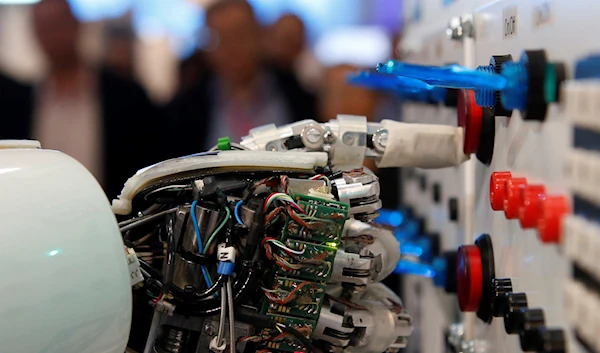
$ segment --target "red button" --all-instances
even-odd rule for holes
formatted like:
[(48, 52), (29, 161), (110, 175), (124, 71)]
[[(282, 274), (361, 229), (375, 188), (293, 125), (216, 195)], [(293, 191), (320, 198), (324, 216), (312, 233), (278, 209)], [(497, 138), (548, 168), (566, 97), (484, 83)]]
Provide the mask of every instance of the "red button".
[(503, 210), (504, 205), (505, 189), (505, 181), (510, 178), (512, 178), (512, 174), (509, 172), (495, 172), (491, 174), (490, 183), (490, 203), (493, 210), (498, 211)]
[(460, 309), (464, 312), (473, 312), (478, 310), (482, 296), (483, 286), (483, 275), (481, 253), (479, 248), (475, 245), (462, 245), (458, 251), (457, 276), (457, 291)]
[(545, 243), (559, 243), (561, 240), (561, 235), (562, 221), (565, 215), (571, 212), (569, 202), (565, 196), (549, 196), (541, 202), (541, 216), (538, 221), (538, 234), (541, 240)]
[(479, 147), (482, 127), (482, 117), (483, 111), (481, 107), (476, 104), (474, 91), (470, 90), (461, 90), (458, 95), (457, 112), (458, 126), (463, 127), (464, 131), (463, 138), (463, 152), (468, 155), (469, 154), (476, 153)]
[(508, 219), (516, 219), (519, 214), (519, 209), (521, 208), (523, 200), (522, 199), (522, 190), (527, 184), (527, 178), (510, 178), (506, 180), (505, 190), (505, 194), (503, 206), (505, 214)]
[(529, 228), (533, 228), (537, 226), (538, 220), (541, 214), (541, 203), (546, 197), (544, 185), (527, 185), (522, 190), (522, 194), (523, 204), (519, 211), (519, 219), (521, 227), (525, 229)]

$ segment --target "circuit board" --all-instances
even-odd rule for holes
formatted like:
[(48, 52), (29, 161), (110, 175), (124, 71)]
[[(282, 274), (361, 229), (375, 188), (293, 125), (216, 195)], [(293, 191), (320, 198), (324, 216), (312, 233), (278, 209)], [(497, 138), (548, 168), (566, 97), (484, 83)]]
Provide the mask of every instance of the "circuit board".
[[(299, 343), (297, 339), (290, 335), (282, 333), (275, 329), (264, 329), (261, 334), (266, 337), (272, 337), (272, 340), (265, 343), (264, 345), (267, 349), (271, 349), (294, 352), (303, 351), (306, 347)], [(309, 337), (316, 325), (316, 321), (293, 317), (269, 314), (276, 322), (281, 323), (287, 326), (295, 329)]]
[[(334, 201), (295, 193), (292, 198), (304, 212), (302, 216), (288, 218), (278, 240), (289, 249), (279, 247), (272, 249), (279, 259), (278, 265), (275, 265), (272, 278), (265, 281), (270, 287), (264, 288), (265, 296), (261, 312), (272, 317), (278, 322), (297, 329), (308, 337), (314, 328), (322, 307), (326, 289), (326, 282), (330, 278), (337, 250), (340, 243), (345, 222), (348, 217), (349, 205)], [(261, 333), (271, 339), (261, 345), (264, 349), (286, 351), (300, 351), (304, 349), (297, 339), (274, 330), (265, 330)]]
[(285, 245), (294, 250), (298, 251), (302, 251), (302, 254), (291, 256), (282, 249), (278, 249), (279, 256), (297, 269), (279, 267), (276, 274), (282, 276), (287, 276), (315, 282), (327, 282), (330, 278), (334, 260), (337, 250), (337, 246), (330, 246), (311, 243), (292, 239), (285, 240)]
[(271, 292), (269, 295), (277, 300), (264, 301), (263, 312), (267, 312), (271, 314), (283, 314), (298, 317), (302, 317), (316, 320), (318, 318), (326, 290), (326, 285), (318, 283), (299, 280), (281, 277), (277, 277), (274, 281)]
[(311, 228), (304, 227), (292, 219), (288, 220), (283, 231), (282, 240), (289, 238), (300, 239), (307, 241), (337, 246), (340, 242), (340, 237), (345, 221), (348, 217), (348, 205), (338, 202), (325, 200), (304, 195), (293, 195), (299, 206), (305, 211), (309, 218), (308, 223)]

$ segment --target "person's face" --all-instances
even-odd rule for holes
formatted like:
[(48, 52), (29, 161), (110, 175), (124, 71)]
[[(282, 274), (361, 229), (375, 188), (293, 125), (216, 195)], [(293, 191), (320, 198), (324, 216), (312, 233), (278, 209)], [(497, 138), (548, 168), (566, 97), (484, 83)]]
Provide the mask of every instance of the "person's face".
[(259, 61), (259, 44), (260, 30), (252, 14), (241, 6), (233, 6), (221, 10), (211, 15), (207, 20), (207, 26), (212, 30), (216, 40), (216, 47), (207, 53), (207, 57), (209, 64), (218, 76), (232, 83), (243, 82), (252, 79), (258, 69)]
[(292, 17), (284, 17), (271, 28), (268, 38), (269, 43), (267, 43), (272, 59), (274, 60), (283, 66), (292, 66), (301, 53), (304, 47), (304, 28), (302, 23), (299, 19)]
[(41, 48), (50, 62), (51, 66), (59, 66), (71, 64), (77, 57), (77, 43), (79, 24), (72, 14), (68, 4), (65, 0), (44, 0), (33, 8), (33, 22), (34, 32)]

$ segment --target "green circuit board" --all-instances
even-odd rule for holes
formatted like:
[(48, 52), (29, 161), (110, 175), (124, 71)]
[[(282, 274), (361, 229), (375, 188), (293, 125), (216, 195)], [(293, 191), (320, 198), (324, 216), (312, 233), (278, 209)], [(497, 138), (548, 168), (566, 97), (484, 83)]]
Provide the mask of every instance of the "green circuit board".
[(275, 301), (265, 301), (262, 312), (265, 313), (302, 317), (317, 320), (323, 302), (326, 290), (326, 285), (324, 284), (282, 277), (276, 277), (273, 283), (270, 295), (282, 301), (286, 299), (290, 298), (289, 302), (285, 303), (278, 303)]
[(331, 273), (337, 250), (337, 245), (333, 244), (327, 245), (321, 245), (293, 239), (289, 239), (284, 242), (289, 248), (303, 252), (302, 254), (292, 257), (282, 249), (278, 249), (279, 256), (295, 267), (300, 267), (296, 269), (278, 267), (277, 271), (277, 275), (287, 277), (297, 278), (310, 281), (319, 282), (327, 282), (331, 276)]
[[(268, 337), (277, 338), (275, 340), (263, 343), (262, 346), (267, 349), (295, 352), (304, 350), (305, 348), (296, 338), (290, 335), (283, 334), (279, 331), (275, 329), (263, 329), (261, 334)], [(316, 326), (316, 320), (308, 320), (304, 318), (297, 318), (289, 316), (277, 315), (270, 314), (268, 315), (277, 322), (306, 333), (308, 338)]]

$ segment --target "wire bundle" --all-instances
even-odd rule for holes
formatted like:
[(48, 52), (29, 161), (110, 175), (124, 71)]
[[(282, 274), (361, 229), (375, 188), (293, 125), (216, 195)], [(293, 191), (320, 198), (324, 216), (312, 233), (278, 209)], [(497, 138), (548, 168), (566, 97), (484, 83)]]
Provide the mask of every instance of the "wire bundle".
[[(311, 282), (305, 281), (301, 283), (291, 291), (288, 291), (280, 289), (272, 289), (262, 288), (266, 297), (271, 301), (281, 305), (287, 304), (296, 298), (300, 292), (302, 288), (308, 285), (315, 288), (315, 285)], [(277, 296), (273, 293), (282, 294), (284, 295), (283, 299), (281, 296)]]

